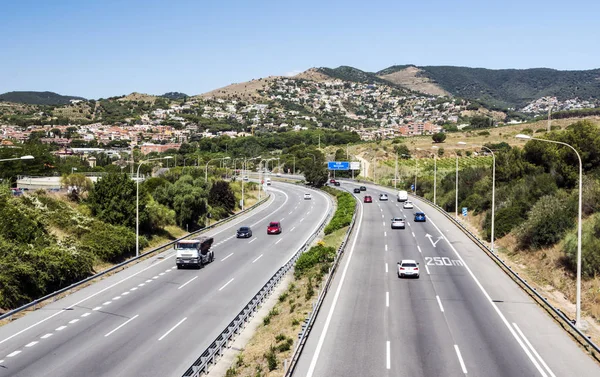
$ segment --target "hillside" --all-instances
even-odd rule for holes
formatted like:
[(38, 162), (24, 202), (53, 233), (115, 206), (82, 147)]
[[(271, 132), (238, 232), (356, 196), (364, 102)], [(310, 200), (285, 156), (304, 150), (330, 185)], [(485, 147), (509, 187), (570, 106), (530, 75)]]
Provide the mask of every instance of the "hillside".
[(227, 98), (225, 99), (237, 98), (241, 100), (259, 100), (263, 98), (259, 91), (268, 89), (269, 85), (278, 79), (278, 76), (270, 76), (266, 78), (253, 79), (253, 80), (247, 82), (235, 83), (194, 97), (199, 99), (216, 98)]
[(172, 100), (178, 100), (183, 99), (188, 97), (188, 95), (184, 93), (178, 92), (168, 92), (160, 96), (161, 97), (166, 98)]
[(366, 72), (359, 69), (347, 66), (341, 66), (334, 69), (323, 67), (317, 69), (318, 72), (327, 76), (345, 81), (362, 83), (367, 84), (373, 84), (375, 83), (389, 85), (390, 82), (380, 78), (374, 73)]
[(423, 70), (415, 66), (394, 66), (376, 73), (378, 77), (392, 83), (417, 92), (439, 96), (451, 96), (451, 94), (442, 88), (433, 80), (422, 74)]
[(35, 105), (60, 105), (69, 104), (71, 100), (85, 100), (85, 98), (73, 96), (64, 96), (53, 92), (19, 91), (14, 91), (0, 94), (0, 101), (19, 103)]

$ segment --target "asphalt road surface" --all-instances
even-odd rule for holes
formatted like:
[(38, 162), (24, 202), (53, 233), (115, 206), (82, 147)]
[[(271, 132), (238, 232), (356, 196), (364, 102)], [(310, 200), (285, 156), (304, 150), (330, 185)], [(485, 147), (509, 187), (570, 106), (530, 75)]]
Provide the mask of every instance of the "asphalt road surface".
[[(447, 218), (422, 201), (414, 199), (415, 209), (403, 209), (403, 204), (397, 202), (394, 191), (368, 184), (367, 191), (356, 195), (361, 200), (356, 229), (293, 375), (298, 377), (373, 376), (409, 376), (414, 377), (481, 376), (490, 377), (561, 376), (600, 377), (600, 367), (526, 294), (482, 251)], [(420, 264), (420, 279), (398, 279), (396, 263), (402, 259), (414, 259)], [(396, 216), (406, 217), (407, 228), (391, 230), (390, 219)], [(414, 223), (414, 211), (426, 212), (427, 221)], [(382, 202), (377, 199), (382, 192), (389, 193), (389, 201)], [(374, 203), (362, 203), (363, 195), (372, 195)], [(355, 183), (343, 182), (342, 188), (352, 191)]]
[[(215, 261), (201, 269), (176, 269), (173, 249), (155, 256), (27, 315), (0, 328), (0, 376), (128, 376), (181, 376), (192, 363), (268, 280), (297, 250), (318, 227), (332, 204), (329, 198), (322, 193), (289, 184), (276, 182), (267, 189), (273, 194), (270, 200), (258, 209), (207, 233), (214, 238)], [(281, 221), (283, 230), (281, 235), (266, 235), (266, 226), (271, 221)], [(249, 239), (236, 239), (235, 232), (243, 224), (253, 228), (253, 237)], [(312, 200), (303, 200), (305, 192), (312, 192)]]

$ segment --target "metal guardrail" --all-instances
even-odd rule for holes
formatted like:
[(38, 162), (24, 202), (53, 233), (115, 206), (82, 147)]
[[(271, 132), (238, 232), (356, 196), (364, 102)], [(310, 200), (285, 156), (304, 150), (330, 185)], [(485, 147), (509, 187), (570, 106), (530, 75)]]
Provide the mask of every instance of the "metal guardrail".
[(306, 320), (301, 332), (299, 335), (299, 339), (292, 355), (288, 369), (285, 372), (284, 376), (288, 377), (292, 375), (294, 371), (305, 344), (328, 291), (332, 282), (346, 247), (349, 238), (354, 228), (357, 210), (359, 204), (356, 201), (354, 214), (341, 244), (337, 251), (336, 256), (329, 270), (328, 277), (319, 294), (316, 301), (313, 305), (313, 309)]
[(188, 234), (180, 238), (157, 247), (144, 253), (116, 265), (106, 270), (91, 276), (87, 278), (35, 300), (20, 307), (12, 310), (0, 315), (0, 320), (8, 318), (12, 322), (12, 316), (20, 312), (30, 308), (37, 309), (37, 305), (49, 299), (54, 298), (59, 295), (114, 271), (149, 255), (169, 248), (178, 241), (191, 237), (210, 230), (223, 224), (236, 219), (238, 217), (256, 208), (268, 200), (270, 196), (268, 195), (252, 206), (229, 217), (199, 230)]
[(328, 222), (332, 214), (332, 207), (316, 231), (311, 234), (307, 240), (296, 252), (267, 282), (249, 302), (244, 307), (227, 326), (198, 358), (186, 371), (182, 377), (197, 377), (208, 372), (209, 366), (215, 363), (216, 359), (222, 355), (224, 349), (228, 347), (230, 341), (238, 334), (245, 324), (253, 315), (257, 311), (258, 307), (272, 291), (286, 274), (295, 264), (300, 255), (309, 248), (311, 244)]
[(500, 258), (498, 254), (489, 248), (487, 244), (459, 221), (441, 207), (424, 198), (409, 194), (425, 202), (436, 209), (458, 226), (466, 234), (497, 263), (502, 266), (504, 271), (514, 280), (520, 284), (528, 294), (536, 297), (538, 302), (542, 303), (546, 310), (553, 313), (557, 317), (561, 319), (577, 336), (586, 350), (592, 354), (596, 359), (600, 360), (600, 347), (596, 344), (586, 335), (575, 326), (574, 321), (570, 319), (559, 309), (550, 304), (547, 298), (540, 295), (535, 288), (528, 284), (526, 280), (524, 279)]

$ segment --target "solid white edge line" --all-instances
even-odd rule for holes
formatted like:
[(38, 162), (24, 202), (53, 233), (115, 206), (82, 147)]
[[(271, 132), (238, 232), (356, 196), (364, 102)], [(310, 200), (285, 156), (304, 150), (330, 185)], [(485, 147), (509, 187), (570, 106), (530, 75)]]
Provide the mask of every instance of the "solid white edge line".
[(535, 356), (546, 370), (552, 377), (556, 377), (555, 375), (535, 349), (515, 322), (512, 323), (519, 335), (520, 335), (527, 345), (531, 350)]
[(390, 291), (386, 292), (386, 307), (389, 307), (389, 292)]
[(440, 308), (441, 312), (444, 312), (444, 308), (443, 307), (440, 299), (438, 295), (436, 295), (436, 298)]
[(318, 360), (319, 355), (321, 350), (337, 304), (339, 297), (355, 248), (359, 233), (360, 233), (363, 216), (362, 209), (363, 205), (361, 201), (357, 201), (361, 208), (361, 212), (356, 229), (356, 233), (345, 265), (341, 276), (340, 281), (335, 293), (332, 304), (326, 319), (323, 330), (320, 336), (307, 373), (306, 377), (312, 377)]
[(232, 278), (220, 288), (219, 287), (219, 291), (223, 290), (224, 288), (234, 280), (234, 278)]
[(281, 242), (282, 239), (280, 238), (279, 240), (274, 243), (277, 244), (280, 242)]
[(186, 317), (185, 317), (169, 330), (162, 336), (158, 339), (159, 341), (163, 339), (174, 330), (182, 323), (188, 318)]
[(256, 258), (256, 259), (251, 262), (254, 263), (260, 259), (263, 255), (262, 253), (261, 255)]
[(192, 278), (179, 287), (178, 286), (178, 290), (181, 289), (199, 277), (197, 276), (196, 276)]
[(121, 328), (138, 317), (140, 315), (135, 315), (135, 316), (129, 319), (122, 324), (117, 327), (108, 333), (103, 336), (106, 337), (107, 337)]
[[(222, 259), (220, 260), (223, 261), (224, 261), (228, 258), (234, 254), (233, 252), (231, 253)], [(251, 240), (250, 242), (252, 242)]]
[(419, 245), (417, 245), (418, 250), (421, 254), (422, 252), (422, 251)]
[[(444, 239), (462, 263), (465, 268), (476, 284), (480, 289), (485, 297), (493, 308), (502, 321), (529, 358), (530, 360), (538, 370), (543, 377), (548, 377), (537, 361), (523, 342), (519, 337), (506, 318), (497, 306), (493, 301), (485, 289), (468, 266), (462, 257), (450, 242), (443, 234), (437, 225), (430, 219), (430, 222), (436, 229), (444, 238)], [(421, 212), (422, 210), (418, 206), (417, 207)]]
[(390, 345), (390, 341), (387, 341), (386, 344), (386, 367), (388, 370), (391, 369), (391, 358)]
[(459, 349), (458, 345), (455, 344), (454, 347), (459, 361), (463, 372), (465, 374), (467, 374), (467, 370)]

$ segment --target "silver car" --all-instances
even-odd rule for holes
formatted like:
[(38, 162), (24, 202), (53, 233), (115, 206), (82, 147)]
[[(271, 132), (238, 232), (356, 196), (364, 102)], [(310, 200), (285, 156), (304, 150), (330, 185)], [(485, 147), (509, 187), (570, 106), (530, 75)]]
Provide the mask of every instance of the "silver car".
[(404, 201), (403, 208), (406, 209), (413, 209), (414, 207), (412, 202), (408, 201), (406, 201), (405, 203)]

